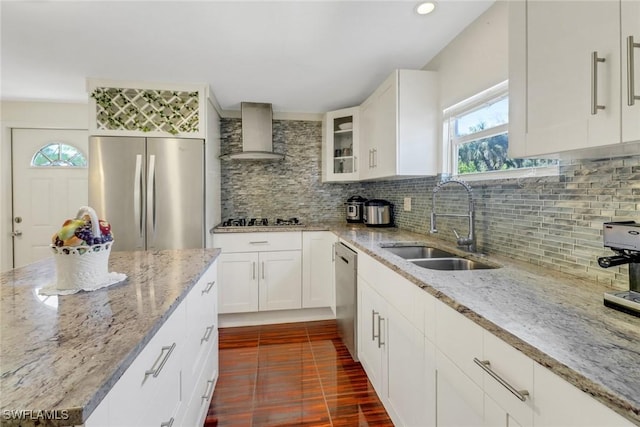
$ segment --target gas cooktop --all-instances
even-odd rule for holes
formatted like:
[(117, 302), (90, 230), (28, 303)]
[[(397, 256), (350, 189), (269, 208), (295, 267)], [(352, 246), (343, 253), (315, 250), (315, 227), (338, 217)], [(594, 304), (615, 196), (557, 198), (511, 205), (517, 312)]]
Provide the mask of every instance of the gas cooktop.
[(292, 217), (287, 219), (277, 218), (272, 223), (266, 218), (252, 218), (248, 219), (244, 218), (231, 218), (226, 220), (222, 222), (221, 227), (259, 227), (272, 226), (276, 227), (293, 226), (304, 226), (297, 217)]

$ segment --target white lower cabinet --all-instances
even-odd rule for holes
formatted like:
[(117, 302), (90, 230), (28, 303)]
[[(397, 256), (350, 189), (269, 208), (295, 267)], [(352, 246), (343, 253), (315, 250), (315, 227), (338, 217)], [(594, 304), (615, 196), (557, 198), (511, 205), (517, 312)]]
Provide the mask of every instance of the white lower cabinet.
[(436, 349), (436, 412), (437, 416), (436, 425), (440, 427), (483, 426), (483, 392), (481, 386), (472, 381), (455, 363), (440, 351)]
[(289, 309), (300, 309), (302, 305), (302, 253), (302, 232), (258, 232), (256, 233), (227, 233), (214, 235), (214, 246), (221, 248), (223, 252), (220, 256), (218, 277), (220, 282), (218, 307), (220, 313), (237, 313)]
[(334, 233), (326, 231), (321, 231), (317, 232), (303, 232), (302, 237), (302, 308), (327, 307), (331, 307), (335, 309), (335, 293), (333, 256), (334, 252), (333, 245), (339, 240)]
[[(86, 421), (85, 427), (158, 426), (195, 426), (203, 424), (218, 374), (217, 290), (217, 261), (213, 263), (131, 364)], [(200, 401), (205, 393), (208, 397), (204, 403)], [(208, 388), (203, 391), (205, 382)]]
[(569, 383), (541, 365), (534, 362), (535, 398), (536, 410), (534, 414), (534, 426), (553, 427), (559, 426), (566, 427), (631, 427), (635, 425), (631, 422)]
[[(433, 364), (433, 346), (424, 336), (423, 332), (418, 329), (397, 310), (383, 299), (363, 278), (358, 277), (358, 318), (359, 359), (380, 399), (395, 425), (423, 427), (435, 425), (435, 413), (432, 403), (435, 390)], [(394, 283), (387, 283), (389, 287)]]
[(606, 427), (632, 427), (633, 423), (553, 373), (465, 316), (429, 294), (366, 254), (358, 253), (358, 354), (363, 367), (395, 426), (482, 427), (576, 427), (581, 426)]
[(386, 374), (386, 366), (384, 362), (385, 354), (385, 338), (384, 329), (387, 316), (386, 309), (386, 304), (379, 295), (370, 286), (362, 277), (358, 276), (357, 282), (358, 294), (358, 357), (369, 379), (377, 393), (381, 398), (383, 395), (384, 381), (383, 379)]
[(533, 361), (445, 304), (438, 302), (436, 307), (437, 383), (437, 404), (438, 426), (482, 425), (487, 426), (512, 426), (531, 427), (533, 423), (533, 405), (532, 401), (533, 381)]

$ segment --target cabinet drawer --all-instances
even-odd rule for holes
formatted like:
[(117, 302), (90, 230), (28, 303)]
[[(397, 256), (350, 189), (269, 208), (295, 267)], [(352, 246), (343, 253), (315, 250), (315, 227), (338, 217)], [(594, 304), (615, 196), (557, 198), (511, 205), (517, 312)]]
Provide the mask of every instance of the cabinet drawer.
[(221, 248), (223, 253), (238, 252), (280, 251), (281, 250), (302, 250), (302, 232), (257, 232), (255, 233), (226, 233), (214, 234), (214, 246)]
[[(186, 315), (185, 304), (181, 303), (175, 310), (156, 334), (149, 342), (117, 382), (109, 393), (110, 415), (110, 425), (128, 425), (146, 415), (151, 419), (153, 414), (157, 412), (157, 406), (151, 402), (164, 402), (164, 406), (172, 408), (179, 403), (180, 393), (180, 366), (181, 354), (184, 344), (184, 331), (186, 323)], [(154, 369), (155, 373), (145, 374)]]
[(496, 378), (487, 373), (484, 374), (484, 391), (504, 410), (518, 420), (523, 427), (533, 425), (533, 389), (534, 385), (533, 360), (487, 331), (484, 331), (484, 357), (476, 356), (481, 360), (490, 362), (489, 368), (497, 375), (518, 392), (526, 391), (530, 394), (523, 397), (527, 399), (523, 402), (504, 385), (500, 384)]
[(458, 312), (438, 300), (436, 303), (436, 345), (455, 365), (478, 385), (482, 388), (483, 372), (472, 360), (477, 357), (482, 357), (483, 351), (483, 329), (479, 326)]

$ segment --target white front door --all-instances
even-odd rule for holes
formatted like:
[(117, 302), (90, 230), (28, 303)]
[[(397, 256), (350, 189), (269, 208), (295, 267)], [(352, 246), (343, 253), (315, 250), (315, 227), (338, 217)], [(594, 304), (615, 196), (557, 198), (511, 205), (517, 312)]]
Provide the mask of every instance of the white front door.
[(88, 132), (84, 130), (18, 129), (12, 129), (13, 215), (13, 235), (14, 267), (19, 267), (51, 255), (50, 245), (52, 236), (66, 219), (75, 217), (79, 207), (87, 204), (88, 196), (88, 167), (74, 167), (64, 166), (68, 153), (65, 148), (59, 154), (54, 145), (48, 150), (43, 151), (45, 157), (40, 156), (40, 166), (35, 166), (32, 161), (39, 151), (50, 144), (63, 144), (67, 146), (75, 147), (88, 160)]

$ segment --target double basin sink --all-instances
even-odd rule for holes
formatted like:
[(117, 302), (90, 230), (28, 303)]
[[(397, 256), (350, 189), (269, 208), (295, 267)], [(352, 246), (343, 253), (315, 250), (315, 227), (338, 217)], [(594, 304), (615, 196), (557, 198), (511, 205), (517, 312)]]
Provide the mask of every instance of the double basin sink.
[(420, 245), (407, 245), (405, 246), (383, 246), (384, 249), (418, 266), (429, 269), (450, 271), (453, 270), (465, 270), (492, 269), (497, 267), (485, 263), (461, 257), (446, 251), (436, 248)]

